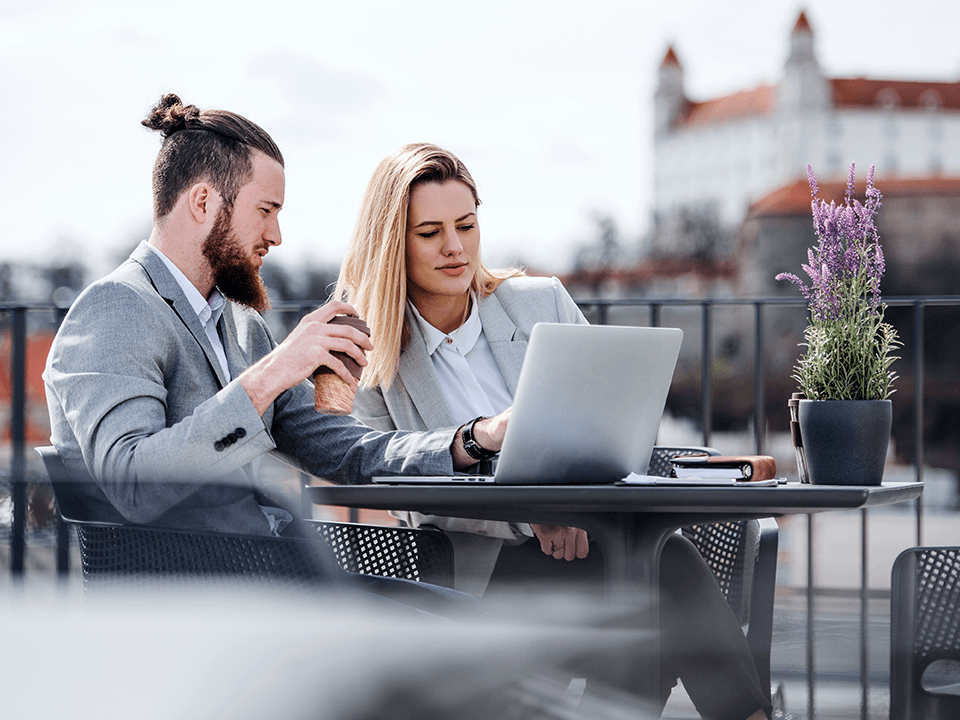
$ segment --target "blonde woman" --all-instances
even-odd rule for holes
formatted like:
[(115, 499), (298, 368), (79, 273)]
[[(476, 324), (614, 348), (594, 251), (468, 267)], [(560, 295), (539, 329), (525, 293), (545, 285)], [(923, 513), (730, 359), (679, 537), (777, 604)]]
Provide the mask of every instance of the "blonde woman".
[[(371, 328), (372, 349), (353, 411), (363, 421), (380, 430), (423, 430), (469, 423), (474, 418), (493, 416), (510, 408), (531, 329), (536, 322), (586, 323), (584, 316), (556, 278), (527, 278), (518, 268), (491, 272), (481, 261), (477, 187), (468, 170), (453, 154), (429, 143), (403, 146), (382, 161), (370, 179), (334, 296), (352, 303)], [(707, 566), (692, 545), (679, 535), (669, 538), (661, 559), (661, 624), (663, 632), (662, 702), (679, 677), (704, 717), (736, 720), (765, 718), (770, 706), (741, 630)], [(410, 526), (428, 523), (445, 529), (455, 548), (455, 587), (478, 595), (513, 580), (536, 577), (598, 580), (603, 562), (581, 529), (396, 513)], [(476, 445), (471, 454), (481, 463), (495, 455)]]

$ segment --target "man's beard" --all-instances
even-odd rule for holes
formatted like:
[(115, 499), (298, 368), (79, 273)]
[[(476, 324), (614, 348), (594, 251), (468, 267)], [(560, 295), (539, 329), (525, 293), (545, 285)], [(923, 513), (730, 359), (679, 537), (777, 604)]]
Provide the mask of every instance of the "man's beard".
[(270, 301), (257, 266), (245, 253), (232, 229), (232, 209), (224, 205), (219, 210), (214, 225), (202, 245), (202, 253), (207, 259), (213, 272), (215, 285), (226, 298), (260, 312), (270, 309)]

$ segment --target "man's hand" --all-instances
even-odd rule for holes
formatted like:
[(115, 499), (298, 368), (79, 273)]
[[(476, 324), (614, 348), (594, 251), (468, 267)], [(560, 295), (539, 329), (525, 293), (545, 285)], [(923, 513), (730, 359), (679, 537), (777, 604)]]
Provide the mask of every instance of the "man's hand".
[(326, 366), (351, 386), (356, 387), (357, 382), (341, 360), (331, 354), (336, 351), (348, 354), (362, 367), (368, 365), (364, 352), (372, 349), (372, 343), (366, 334), (347, 325), (328, 323), (336, 315), (358, 315), (352, 306), (339, 301), (331, 301), (304, 317), (293, 331), (272, 351), (241, 374), (238, 379), (250, 397), (257, 411), (262, 414), (281, 393), (306, 379), (320, 366)]
[[(502, 447), (505, 434), (511, 411), (510, 407), (498, 415), (478, 421), (474, 426), (474, 440), (484, 449), (498, 452)], [(455, 435), (451, 448), (455, 470), (462, 470), (478, 462), (469, 456), (463, 448), (462, 426)]]
[(541, 549), (545, 554), (550, 555), (556, 559), (565, 559), (570, 562), (576, 558), (582, 559), (587, 557), (589, 551), (587, 534), (584, 530), (577, 528), (549, 525), (530, 524), (540, 544)]

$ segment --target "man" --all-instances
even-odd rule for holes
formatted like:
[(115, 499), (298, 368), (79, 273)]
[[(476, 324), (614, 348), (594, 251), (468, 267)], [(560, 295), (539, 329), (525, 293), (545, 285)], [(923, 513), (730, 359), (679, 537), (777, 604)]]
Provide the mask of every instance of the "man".
[[(151, 234), (118, 269), (86, 289), (71, 307), (51, 348), (44, 374), (52, 438), (68, 471), (89, 473), (96, 482), (80, 492), (95, 517), (166, 527), (279, 536), (293, 519), (257, 481), (253, 462), (270, 451), (312, 474), (349, 484), (378, 474), (442, 474), (476, 463), (465, 450), (460, 429), (451, 428), (425, 433), (377, 433), (350, 417), (325, 416), (314, 411), (312, 387), (304, 381), (323, 364), (353, 386), (357, 382), (333, 352), (344, 352), (363, 366), (370, 339), (354, 328), (327, 322), (337, 314), (356, 314), (351, 306), (333, 301), (306, 316), (286, 339), (277, 346), (259, 312), (269, 305), (259, 274), (264, 258), (281, 240), (277, 216), (284, 202), (284, 167), (281, 152), (264, 130), (239, 115), (224, 111), (200, 111), (171, 94), (164, 96), (142, 123), (164, 135), (153, 173), (154, 222)], [(506, 416), (477, 423), (474, 440), (487, 449), (499, 450), (506, 424)]]

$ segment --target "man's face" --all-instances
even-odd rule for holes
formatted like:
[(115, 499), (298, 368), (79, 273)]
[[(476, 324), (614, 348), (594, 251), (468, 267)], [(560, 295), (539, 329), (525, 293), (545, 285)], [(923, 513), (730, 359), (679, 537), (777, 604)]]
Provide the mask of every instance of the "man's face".
[(224, 204), (220, 206), (213, 227), (202, 245), (202, 252), (210, 264), (216, 286), (229, 299), (259, 311), (269, 308), (269, 300), (259, 272), (270, 246), (280, 244), (281, 238), (277, 217), (284, 198), (284, 173), (281, 165), (260, 152), (253, 152), (253, 177), (239, 192), (232, 208)]

